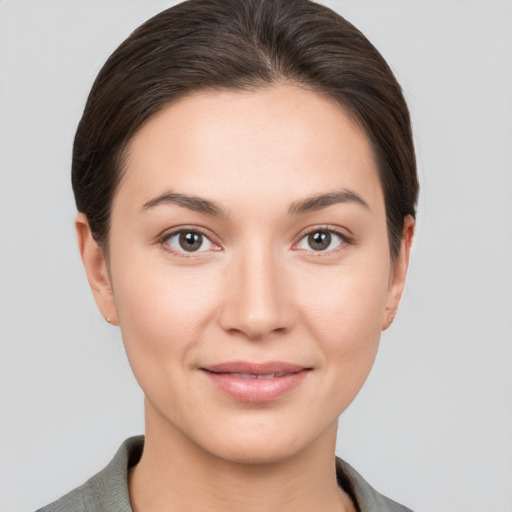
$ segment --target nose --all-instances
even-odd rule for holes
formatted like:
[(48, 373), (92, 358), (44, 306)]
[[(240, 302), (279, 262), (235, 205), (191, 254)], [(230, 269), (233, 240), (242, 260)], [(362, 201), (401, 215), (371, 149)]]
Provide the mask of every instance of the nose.
[(293, 294), (292, 284), (288, 277), (283, 263), (278, 256), (269, 251), (253, 245), (245, 251), (233, 256), (226, 271), (227, 278), (224, 287), (224, 299), (220, 313), (220, 323), (222, 328), (232, 334), (240, 334), (251, 340), (259, 340), (264, 339), (271, 335), (288, 333), (293, 329), (297, 317)]

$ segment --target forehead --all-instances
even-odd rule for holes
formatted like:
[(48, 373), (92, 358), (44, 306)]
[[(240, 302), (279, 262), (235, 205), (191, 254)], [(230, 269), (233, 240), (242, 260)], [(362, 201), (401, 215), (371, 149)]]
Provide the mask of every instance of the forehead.
[(280, 191), (279, 198), (292, 200), (297, 197), (341, 188), (354, 189), (371, 201), (381, 201), (382, 197), (376, 164), (370, 144), (364, 132), (340, 105), (326, 96), (290, 85), (280, 85), (249, 92), (232, 91), (200, 92), (188, 95), (165, 108), (146, 123), (134, 136), (128, 149), (123, 178), (114, 203), (128, 194), (131, 203), (141, 205), (153, 196), (167, 189), (204, 196), (215, 195), (217, 200), (228, 199), (230, 194), (268, 194), (271, 199)]

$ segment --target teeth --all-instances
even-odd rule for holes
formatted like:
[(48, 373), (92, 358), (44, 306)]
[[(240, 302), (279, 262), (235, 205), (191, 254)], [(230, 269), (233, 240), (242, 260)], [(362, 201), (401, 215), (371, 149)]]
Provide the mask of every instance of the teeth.
[(270, 379), (283, 376), (286, 374), (283, 372), (274, 372), (276, 373), (263, 374), (259, 374), (239, 373), (233, 373), (231, 374), (232, 376), (244, 379)]
[(242, 373), (234, 373), (233, 375), (240, 378), (247, 379), (256, 379), (258, 376), (254, 374)]

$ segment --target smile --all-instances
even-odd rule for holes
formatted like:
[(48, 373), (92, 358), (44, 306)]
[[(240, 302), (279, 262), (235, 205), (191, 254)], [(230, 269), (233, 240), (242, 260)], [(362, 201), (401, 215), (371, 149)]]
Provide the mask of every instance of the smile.
[(238, 401), (256, 403), (276, 400), (294, 389), (304, 380), (311, 368), (280, 362), (273, 362), (262, 364), (243, 362), (232, 362), (200, 368), (203, 373), (216, 388), (226, 395)]
[(258, 375), (260, 374), (240, 373), (232, 373), (231, 376), (236, 377), (238, 377), (244, 379), (271, 379), (277, 377), (281, 377), (287, 374), (283, 372), (275, 372), (277, 373), (273, 373)]

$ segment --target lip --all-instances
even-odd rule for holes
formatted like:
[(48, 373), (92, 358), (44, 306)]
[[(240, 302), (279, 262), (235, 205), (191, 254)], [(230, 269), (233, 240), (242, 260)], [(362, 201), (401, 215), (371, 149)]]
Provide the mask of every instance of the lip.
[(311, 368), (284, 362), (275, 361), (264, 363), (258, 363), (235, 361), (201, 367), (200, 370), (225, 394), (239, 401), (256, 403), (261, 402), (268, 402), (279, 398), (298, 386), (304, 380)]

